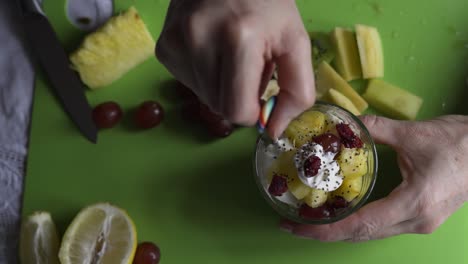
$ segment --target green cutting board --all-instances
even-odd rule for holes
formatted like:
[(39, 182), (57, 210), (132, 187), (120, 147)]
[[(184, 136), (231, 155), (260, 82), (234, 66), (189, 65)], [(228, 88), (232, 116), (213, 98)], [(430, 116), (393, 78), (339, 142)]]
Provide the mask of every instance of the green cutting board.
[[(61, 109), (41, 73), (37, 78), (23, 211), (23, 216), (38, 210), (50, 210), (62, 233), (80, 208), (93, 203), (107, 201), (126, 209), (135, 221), (140, 241), (151, 240), (161, 246), (163, 263), (338, 263), (468, 263), (467, 239), (468, 233), (468, 207), (461, 208), (432, 235), (405, 235), (384, 240), (357, 244), (341, 243), (324, 243), (296, 238), (280, 231), (277, 226), (279, 218), (261, 197), (254, 182), (252, 159), (256, 133), (254, 129), (240, 129), (227, 139), (214, 141), (209, 139), (203, 129), (186, 123), (180, 117), (180, 104), (173, 91), (173, 78), (154, 58), (138, 67), (110, 87), (86, 94), (92, 105), (111, 99), (119, 102), (127, 113), (145, 99), (159, 100), (167, 111), (167, 117), (161, 127), (146, 131), (137, 131), (131, 125), (130, 113), (119, 127), (99, 133), (98, 145), (90, 144), (82, 137)], [(308, 30), (329, 30), (336, 26), (350, 26), (361, 23), (377, 26), (380, 30), (385, 48), (386, 66), (385, 79), (422, 96), (425, 100), (419, 119), (423, 119), (450, 113), (467, 113), (466, 69), (468, 64), (468, 30), (466, 21), (467, 7), (463, 0), (438, 1), (364, 1), (334, 0), (322, 1), (302, 0), (297, 2)], [(137, 7), (156, 39), (161, 29), (168, 1), (158, 0), (119, 0), (115, 3), (118, 11), (133, 4)], [(66, 20), (63, 4), (57, 6), (57, 1), (46, 0), (46, 11), (68, 51), (77, 46), (84, 33), (73, 28)], [(380, 148), (380, 171), (373, 200), (386, 194), (400, 182), (394, 154), (386, 148)]]

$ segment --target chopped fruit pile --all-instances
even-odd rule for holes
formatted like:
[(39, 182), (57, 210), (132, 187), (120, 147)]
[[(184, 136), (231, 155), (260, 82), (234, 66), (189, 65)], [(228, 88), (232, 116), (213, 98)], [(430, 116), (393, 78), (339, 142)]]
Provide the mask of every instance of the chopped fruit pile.
[(160, 262), (161, 254), (158, 246), (150, 242), (142, 242), (137, 246), (137, 239), (136, 230), (133, 221), (125, 211), (108, 203), (98, 203), (82, 209), (72, 221), (60, 242), (58, 233), (50, 213), (44, 212), (37, 212), (26, 218), (21, 226), (19, 250), (21, 263), (30, 264), (44, 263), (59, 264), (75, 264), (90, 263), (113, 264), (156, 264)]
[(207, 105), (203, 104), (193, 92), (186, 86), (179, 82), (176, 90), (179, 97), (184, 100), (182, 111), (182, 114), (185, 119), (190, 122), (199, 123), (203, 124), (211, 135), (216, 138), (224, 138), (230, 136), (233, 132), (235, 128), (234, 125), (220, 115), (212, 111)]
[(351, 125), (344, 122), (337, 117), (317, 111), (310, 111), (306, 112), (291, 122), (281, 140), (294, 146), (291, 150), (273, 143), (266, 151), (271, 158), (266, 175), (268, 182), (267, 190), (273, 198), (297, 208), (299, 216), (308, 219), (317, 219), (334, 216), (338, 214), (352, 204), (358, 195), (364, 192), (362, 184), (363, 176), (368, 174), (369, 146), (364, 143), (360, 137), (360, 132)]
[[(329, 34), (321, 33), (310, 33), (311, 43), (313, 47), (313, 61), (316, 77), (316, 91), (318, 99), (338, 105), (356, 115), (362, 114), (370, 105), (380, 112), (393, 118), (412, 120), (416, 119), (423, 102), (421, 98), (409, 92), (378, 79), (384, 77), (384, 58), (382, 41), (377, 28), (364, 25), (355, 25), (355, 31), (338, 27)], [(347, 82), (358, 79), (368, 80), (368, 89), (362, 96)]]

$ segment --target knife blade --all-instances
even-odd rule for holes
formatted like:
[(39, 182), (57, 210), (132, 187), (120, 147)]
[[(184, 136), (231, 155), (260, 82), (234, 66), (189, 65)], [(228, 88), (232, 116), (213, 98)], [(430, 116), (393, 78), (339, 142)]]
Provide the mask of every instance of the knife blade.
[(70, 63), (67, 55), (60, 43), (56, 34), (48, 19), (42, 12), (41, 8), (32, 0), (20, 0), (20, 5), (23, 15), (23, 22), (25, 33), (33, 53), (46, 74), (50, 83), (64, 110), (86, 138), (93, 143), (97, 143), (97, 129), (92, 118), (92, 110), (85, 95), (85, 89), (76, 73), (70, 67)]

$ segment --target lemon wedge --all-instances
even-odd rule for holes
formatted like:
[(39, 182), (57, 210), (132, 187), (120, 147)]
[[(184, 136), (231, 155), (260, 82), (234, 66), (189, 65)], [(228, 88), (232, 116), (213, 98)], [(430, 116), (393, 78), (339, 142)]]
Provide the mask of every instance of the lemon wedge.
[(58, 264), (59, 262), (58, 256), (59, 244), (59, 239), (56, 228), (51, 216), (48, 212), (36, 212), (29, 216), (23, 221), (20, 234), (19, 254), (20, 260), (22, 264)]
[(92, 263), (107, 264), (132, 263), (137, 244), (136, 230), (132, 220), (125, 211), (110, 204), (106, 203), (99, 203), (82, 209), (74, 219), (66, 231), (62, 241), (59, 253), (59, 257), (62, 264), (85, 264)]

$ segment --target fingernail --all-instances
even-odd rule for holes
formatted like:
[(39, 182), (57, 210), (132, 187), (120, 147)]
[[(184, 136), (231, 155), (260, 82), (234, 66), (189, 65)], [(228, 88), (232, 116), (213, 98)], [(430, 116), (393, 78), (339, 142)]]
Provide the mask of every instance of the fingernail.
[(284, 219), (282, 220), (281, 220), (280, 224), (280, 228), (283, 232), (284, 231), (288, 233), (291, 233), (294, 228), (295, 224), (295, 223), (285, 219)]

